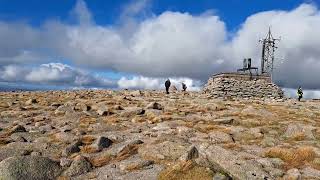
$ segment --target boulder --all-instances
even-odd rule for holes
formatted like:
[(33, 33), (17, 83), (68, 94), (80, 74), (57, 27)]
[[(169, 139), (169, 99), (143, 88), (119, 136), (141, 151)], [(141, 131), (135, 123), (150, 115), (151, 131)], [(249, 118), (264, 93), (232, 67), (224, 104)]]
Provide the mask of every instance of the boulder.
[(80, 155), (78, 155), (71, 164), (69, 168), (63, 173), (64, 175), (69, 176), (71, 177), (76, 176), (89, 172), (92, 168), (92, 166), (90, 162), (84, 157)]
[(309, 167), (305, 167), (307, 168), (302, 169), (301, 173), (302, 175), (302, 179), (320, 179), (320, 171), (316, 169)]
[(215, 124), (232, 124), (234, 120), (234, 118), (232, 117), (223, 117), (225, 118), (221, 118), (212, 120)]
[(93, 105), (92, 108), (94, 110), (98, 113), (98, 115), (102, 116), (107, 115), (113, 114), (112, 113), (108, 107), (107, 102), (100, 102), (100, 103)]
[[(9, 157), (18, 156), (23, 156), (27, 154), (29, 154), (34, 150), (36, 150), (36, 148), (40, 150), (44, 148), (46, 146), (42, 143), (38, 143), (20, 142), (11, 142), (5, 146), (1, 146), (0, 151), (0, 161), (5, 159)], [(36, 147), (39, 146), (39, 148)]]
[(143, 168), (151, 165), (155, 163), (154, 162), (149, 160), (143, 160), (137, 157), (133, 156), (128, 159), (121, 162), (120, 162), (119, 166), (120, 170), (124, 171), (128, 171), (139, 170)]
[(74, 108), (75, 110), (80, 111), (88, 111), (92, 108), (84, 103), (77, 103)]
[(150, 109), (163, 110), (163, 106), (159, 103), (155, 102), (151, 102), (150, 104), (146, 106), (146, 109)]
[(35, 156), (27, 156), (21, 157), (17, 156), (19, 157), (11, 157), (4, 160), (0, 162), (0, 179), (7, 180), (14, 180), (18, 179), (29, 180), (39, 180), (46, 179), (51, 180), (55, 179), (60, 175), (62, 170), (58, 162), (55, 162), (50, 159), (45, 157)]
[(137, 107), (131, 107), (129, 108), (124, 108), (126, 109), (122, 111), (120, 115), (123, 117), (131, 117), (137, 115), (143, 115), (145, 112), (145, 110), (141, 108)]
[(287, 128), (285, 134), (284, 132), (284, 137), (289, 138), (299, 138), (301, 137), (310, 140), (314, 140), (315, 138), (313, 132), (316, 128), (315, 128), (311, 126), (301, 124), (297, 123), (290, 123)]
[(197, 161), (201, 164), (208, 166), (216, 171), (225, 173), (229, 176), (234, 179), (272, 179), (269, 174), (264, 171), (258, 164), (253, 161), (243, 159), (235, 153), (215, 145), (203, 144), (198, 147), (200, 156)]
[(69, 167), (71, 165), (72, 161), (73, 160), (64, 157), (60, 159), (60, 166), (65, 167)]
[(301, 180), (301, 174), (298, 169), (294, 168), (293, 169), (289, 169), (284, 177), (284, 179), (293, 180)]
[(13, 127), (10, 131), (12, 133), (25, 132), (26, 132), (26, 130), (24, 126), (20, 125), (17, 125)]
[(179, 159), (179, 160), (184, 161), (192, 160), (197, 158), (199, 157), (199, 153), (196, 147), (194, 146), (190, 146), (185, 154), (182, 155)]
[(77, 141), (69, 145), (63, 150), (62, 155), (67, 156), (68, 156), (74, 153), (80, 152), (80, 150), (79, 146), (83, 145), (82, 144), (82, 143), (81, 141)]
[[(110, 164), (102, 167), (95, 170), (95, 172), (98, 176), (97, 175), (96, 179), (104, 179), (117, 180), (115, 179), (121, 180), (119, 179), (128, 180), (153, 180), (158, 179), (157, 177), (159, 173), (163, 170), (164, 166), (162, 165), (156, 164), (152, 164), (144, 168), (142, 168), (138, 170), (127, 171), (127, 170), (124, 171), (120, 169), (126, 169), (130, 167), (130, 165), (126, 166), (120, 165), (117, 162), (116, 164), (112, 163)], [(141, 160), (143, 161), (137, 161), (137, 165), (141, 163), (145, 165), (146, 162), (146, 164), (150, 164), (150, 162), (149, 161), (145, 161)], [(81, 179), (91, 179), (86, 176), (85, 176)]]
[(94, 147), (99, 151), (100, 151), (104, 148), (107, 148), (112, 145), (113, 141), (106, 137), (102, 136), (100, 136), (100, 138), (99, 136), (93, 145), (93, 147)]
[(134, 90), (136, 91), (132, 91), (131, 90), (130, 95), (134, 97), (138, 97), (143, 95), (142, 91), (138, 90)]
[(231, 180), (231, 178), (223, 174), (218, 172), (218, 173), (215, 174), (213, 178), (213, 180)]
[(228, 134), (220, 131), (214, 131), (212, 132), (211, 132), (208, 134), (210, 139), (213, 143), (228, 143), (233, 142), (233, 141), (232, 137)]
[(74, 112), (73, 108), (69, 106), (62, 105), (58, 107), (55, 111), (55, 115), (65, 115), (66, 113), (70, 113)]
[(136, 146), (144, 143), (143, 141), (139, 140), (127, 140), (127, 141), (115, 144), (112, 146), (107, 150), (108, 154), (112, 155), (113, 156), (117, 156), (121, 154), (125, 153), (131, 150)]
[(168, 160), (175, 161), (179, 159), (187, 150), (190, 145), (186, 143), (180, 142), (168, 141), (163, 142), (158, 144), (148, 144), (139, 148), (138, 151), (139, 155), (145, 159), (157, 161)]
[(26, 105), (31, 105), (37, 103), (37, 100), (35, 99), (30, 99), (26, 101), (25, 104)]

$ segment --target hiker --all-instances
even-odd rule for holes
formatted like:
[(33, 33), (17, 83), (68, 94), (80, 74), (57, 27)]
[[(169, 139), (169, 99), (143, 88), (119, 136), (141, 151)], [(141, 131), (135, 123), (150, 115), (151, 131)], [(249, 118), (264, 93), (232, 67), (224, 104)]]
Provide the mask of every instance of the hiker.
[(185, 83), (182, 83), (182, 90), (185, 91), (186, 91), (187, 87)]
[(297, 91), (298, 99), (299, 102), (301, 100), (303, 96), (303, 92), (301, 87), (300, 85)]
[(171, 83), (169, 79), (167, 79), (165, 83), (166, 91), (167, 94), (169, 94), (169, 89), (171, 85)]

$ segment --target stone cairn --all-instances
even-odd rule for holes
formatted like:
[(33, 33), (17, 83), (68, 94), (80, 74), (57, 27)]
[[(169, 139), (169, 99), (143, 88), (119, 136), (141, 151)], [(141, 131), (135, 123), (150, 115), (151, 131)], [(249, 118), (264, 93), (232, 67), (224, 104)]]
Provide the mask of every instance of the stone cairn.
[(284, 96), (282, 89), (275, 84), (271, 82), (271, 78), (269, 76), (265, 76), (261, 75), (255, 76), (245, 74), (229, 73), (225, 73), (221, 74), (215, 75), (209, 79), (207, 83), (203, 89), (203, 93), (208, 94), (212, 97), (216, 98), (239, 99), (282, 99)]

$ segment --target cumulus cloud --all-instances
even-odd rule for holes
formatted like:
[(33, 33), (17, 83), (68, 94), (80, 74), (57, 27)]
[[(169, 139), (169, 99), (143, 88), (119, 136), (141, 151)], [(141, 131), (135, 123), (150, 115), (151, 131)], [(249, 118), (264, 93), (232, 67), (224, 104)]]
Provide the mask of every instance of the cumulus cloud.
[(64, 64), (58, 63), (51, 63), (47, 64), (43, 64), (39, 66), (35, 67), (28, 67), (24, 66), (12, 65), (4, 66), (0, 71), (0, 80), (6, 82), (29, 83), (36, 84), (57, 85), (75, 86), (86, 87), (114, 87), (115, 83), (114, 81), (108, 79), (93, 75), (88, 72), (78, 69), (72, 67)]
[[(40, 63), (48, 63), (48, 57), (55, 56), (71, 60), (75, 66), (79, 65), (94, 68), (142, 75), (132, 79), (122, 78), (118, 83), (120, 87), (158, 88), (164, 77), (187, 77), (192, 80), (205, 82), (211, 74), (226, 71), (232, 71), (241, 66), (241, 60), (246, 57), (252, 57), (255, 65), (260, 66), (261, 45), (257, 41), (266, 35), (267, 31), (270, 25), (275, 36), (282, 36), (282, 40), (279, 45), (277, 56), (283, 60), (276, 60), (274, 76), (275, 82), (284, 87), (291, 88), (296, 88), (300, 85), (306, 89), (320, 89), (320, 81), (317, 77), (320, 66), (320, 37), (318, 33), (320, 29), (320, 10), (313, 4), (303, 4), (295, 9), (288, 11), (277, 10), (262, 12), (249, 16), (236, 32), (231, 34), (226, 28), (225, 23), (215, 13), (205, 13), (197, 15), (186, 13), (166, 11), (158, 15), (151, 14), (140, 19), (132, 19), (131, 16), (137, 16), (148, 4), (149, 0), (135, 1), (122, 11), (119, 24), (102, 26), (95, 23), (90, 12), (83, 0), (79, 0), (73, 11), (79, 19), (79, 24), (70, 25), (57, 21), (47, 21), (41, 28), (36, 28), (24, 23), (14, 23), (0, 22), (0, 39), (6, 39), (0, 42), (0, 66), (10, 64), (10, 60), (17, 64), (28, 64), (23, 59), (23, 54), (28, 51), (30, 61), (38, 63), (39, 59), (46, 61)], [(51, 70), (46, 81), (54, 82), (56, 74)], [(30, 74), (28, 81), (37, 82), (37, 76)], [(40, 67), (37, 73), (41, 74), (45, 71), (45, 67)], [(80, 78), (79, 82), (92, 81)], [(14, 76), (6, 73), (7, 78)]]
[(90, 59), (91, 65), (108, 68), (114, 70), (135, 73), (147, 76), (159, 77), (166, 76), (182, 76), (205, 81), (211, 74), (224, 71), (231, 71), (241, 66), (241, 60), (245, 57), (252, 57), (256, 66), (260, 66), (261, 45), (257, 41), (265, 36), (267, 30), (270, 25), (275, 35), (282, 36), (282, 40), (279, 46), (278, 57), (285, 61), (276, 61), (276, 68), (274, 78), (277, 83), (285, 87), (296, 87), (300, 84), (306, 88), (319, 88), (319, 81), (313, 77), (317, 75), (320, 64), (318, 58), (320, 54), (319, 44), (320, 40), (317, 33), (320, 28), (320, 17), (318, 9), (314, 5), (304, 4), (291, 11), (271, 11), (255, 14), (249, 17), (231, 40), (227, 39), (228, 34), (224, 22), (220, 20), (218, 16), (212, 14), (200, 15), (191, 15), (187, 13), (173, 12), (165, 12), (159, 15), (143, 20), (131, 35), (124, 36), (115, 28), (96, 26), (84, 28), (74, 27), (69, 30), (68, 36), (71, 50), (66, 55), (71, 57), (78, 64), (88, 64), (87, 60)]
[(269, 11), (256, 14), (249, 17), (238, 32), (232, 43), (234, 54), (240, 56), (250, 56), (257, 60), (260, 58), (260, 46), (256, 46), (257, 42), (257, 39), (264, 37), (264, 33), (270, 25), (275, 35), (283, 37), (279, 45), (279, 49), (277, 54), (279, 58), (283, 58), (285, 60), (276, 60), (274, 78), (277, 83), (285, 87), (297, 88), (299, 85), (311, 89), (320, 88), (320, 81), (316, 78), (320, 67), (320, 45), (320, 37), (317, 35), (320, 29), (320, 12), (315, 6), (308, 4), (304, 4), (291, 11)]
[[(119, 88), (124, 89), (164, 89), (164, 82), (167, 80), (163, 78), (153, 78), (140, 76), (136, 76), (132, 78), (130, 78), (122, 77), (117, 83)], [(172, 77), (174, 78), (169, 78), (171, 82), (171, 85), (177, 87), (177, 89), (181, 89), (182, 83), (186, 84), (188, 90), (193, 91), (198, 91), (201, 89), (200, 86), (201, 82), (200, 81), (196, 81), (189, 78), (178, 78)]]

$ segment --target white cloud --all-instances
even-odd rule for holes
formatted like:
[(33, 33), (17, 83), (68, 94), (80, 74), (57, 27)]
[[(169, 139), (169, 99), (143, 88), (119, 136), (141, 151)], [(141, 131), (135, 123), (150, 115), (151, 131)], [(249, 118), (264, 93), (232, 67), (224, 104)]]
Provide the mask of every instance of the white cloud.
[(270, 11), (258, 13), (251, 16), (246, 20), (234, 37), (228, 40), (224, 22), (220, 20), (218, 16), (212, 14), (198, 15), (191, 15), (187, 13), (173, 12), (165, 12), (157, 16), (151, 17), (142, 21), (131, 34), (124, 36), (117, 27), (111, 27), (93, 26), (85, 28), (74, 27), (68, 31), (71, 50), (67, 52), (66, 56), (70, 56), (76, 63), (89, 64), (87, 60), (90, 59), (90, 65), (113, 70), (138, 74), (149, 77), (178, 76), (187, 77), (204, 81), (212, 74), (224, 71), (232, 71), (241, 66), (241, 60), (245, 57), (252, 57), (256, 66), (260, 66), (261, 45), (257, 41), (265, 36), (270, 25), (275, 35), (283, 36), (279, 48), (278, 57), (286, 59), (281, 64), (276, 60), (275, 81), (282, 86), (295, 88), (300, 85), (306, 88), (320, 88), (318, 79), (312, 78), (317, 76), (320, 63), (318, 58), (320, 54), (320, 40), (317, 34), (320, 29), (320, 19), (319, 10), (313, 5), (304, 4), (291, 11)]
[[(139, 76), (135, 76), (135, 77), (128, 79), (130, 78), (122, 77), (118, 82), (118, 87), (122, 89), (163, 89), (165, 88), (164, 83), (166, 80), (165, 78), (154, 78)], [(201, 82), (193, 80), (189, 78), (176, 78), (172, 77), (174, 78), (169, 78), (171, 82), (171, 85), (176, 87), (181, 90), (182, 83), (185, 83), (187, 87), (187, 90), (194, 91), (198, 91), (201, 89), (200, 86)]]
[(92, 15), (88, 9), (84, 0), (77, 0), (76, 4), (74, 8), (73, 12), (75, 16), (78, 20), (80, 24), (81, 25), (90, 25), (92, 21)]
[(27, 67), (15, 65), (11, 65), (5, 66), (0, 70), (0, 80), (6, 82), (17, 82), (38, 84), (53, 85), (51, 84), (58, 85), (76, 86), (95, 87), (114, 87), (115, 84), (116, 83), (108, 79), (93, 75), (88, 72), (78, 69), (72, 67), (64, 64), (58, 63), (52, 63), (48, 64), (43, 64), (39, 66), (35, 67)]
[(274, 35), (282, 37), (277, 54), (279, 58), (284, 58), (283, 64), (276, 60), (275, 81), (285, 87), (297, 88), (300, 85), (305, 88), (320, 88), (320, 82), (317, 78), (320, 67), (320, 37), (318, 33), (320, 29), (320, 11), (315, 6), (307, 4), (303, 4), (292, 11), (269, 11), (256, 14), (249, 17), (238, 32), (236, 37), (232, 40), (233, 50), (234, 54), (240, 57), (253, 57), (256, 61), (260, 59), (260, 50), (261, 46), (257, 46), (257, 39), (265, 37), (265, 32), (271, 25)]
[[(49, 62), (48, 58), (53, 54), (60, 58), (69, 59), (75, 64), (89, 67), (141, 75), (133, 80), (124, 78), (118, 81), (132, 83), (129, 87), (156, 88), (160, 86), (163, 77), (187, 77), (194, 80), (201, 80), (205, 82), (210, 75), (216, 73), (224, 71), (232, 71), (241, 66), (241, 60), (246, 57), (252, 57), (255, 65), (259, 67), (261, 48), (257, 41), (266, 35), (269, 26), (271, 26), (275, 36), (282, 36), (277, 56), (285, 59), (281, 65), (276, 59), (275, 81), (283, 87), (297, 88), (300, 84), (304, 89), (311, 89), (320, 88), (320, 81), (318, 77), (320, 66), (320, 38), (318, 34), (320, 30), (320, 11), (315, 5), (303, 4), (297, 8), (289, 11), (267, 11), (251, 15), (231, 37), (222, 20), (215, 13), (205, 13), (198, 15), (193, 15), (186, 13), (166, 11), (158, 15), (150, 14), (138, 20), (133, 19), (147, 6), (149, 1), (135, 1), (120, 13), (122, 24), (103, 26), (95, 24), (91, 14), (83, 0), (79, 0), (73, 12), (78, 16), (79, 24), (71, 25), (56, 21), (48, 21), (41, 28), (36, 28), (24, 23), (14, 23), (0, 22), (0, 38), (5, 40), (0, 42), (0, 65), (6, 65), (16, 63), (25, 64), (38, 63), (41, 58), (44, 64)], [(45, 81), (53, 82), (57, 80), (64, 79), (63, 75), (56, 75), (59, 70), (52, 68), (46, 77), (38, 77), (30, 72), (28, 81), (36, 82)], [(81, 76), (75, 82), (87, 84), (93, 80), (84, 77), (91, 76)], [(34, 74), (43, 74), (48, 70), (44, 67), (39, 67)], [(23, 52), (28, 52), (30, 61), (24, 61)], [(66, 71), (67, 78), (75, 76)], [(8, 77), (15, 77), (9, 74), (4, 75)]]

